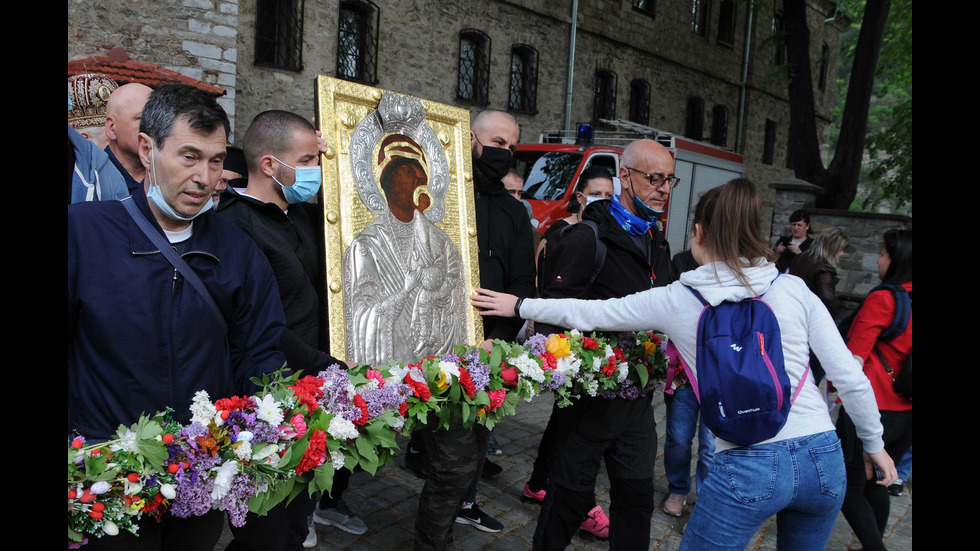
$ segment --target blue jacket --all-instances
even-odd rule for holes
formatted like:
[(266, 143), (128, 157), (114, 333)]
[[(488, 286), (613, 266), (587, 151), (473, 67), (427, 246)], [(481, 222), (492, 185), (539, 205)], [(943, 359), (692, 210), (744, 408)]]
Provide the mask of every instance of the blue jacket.
[(72, 178), (71, 204), (87, 201), (100, 201), (122, 199), (130, 194), (124, 179), (117, 169), (110, 161), (109, 157), (92, 142), (85, 138), (75, 130), (68, 126), (68, 139), (74, 149), (75, 157), (75, 166)]
[[(68, 383), (68, 429), (90, 437), (107, 438), (122, 424), (134, 424), (142, 411), (151, 414), (170, 406), (179, 422), (189, 421), (189, 407), (196, 390), (206, 390), (212, 400), (255, 391), (248, 379), (281, 368), (285, 359), (278, 346), (286, 322), (270, 264), (249, 236), (209, 211), (193, 222), (193, 232), (181, 256), (200, 277), (222, 311), (228, 328), (227, 335), (214, 311), (145, 236), (119, 201), (72, 204), (68, 210), (68, 310), (69, 314)], [(162, 233), (150, 212), (145, 194), (134, 194), (132, 199), (158, 232)]]

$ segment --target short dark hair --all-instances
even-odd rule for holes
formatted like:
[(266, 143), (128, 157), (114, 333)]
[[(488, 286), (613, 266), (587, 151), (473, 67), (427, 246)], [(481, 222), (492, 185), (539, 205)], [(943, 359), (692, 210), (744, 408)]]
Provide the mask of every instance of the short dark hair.
[(810, 223), (810, 218), (808, 212), (804, 209), (798, 209), (791, 214), (789, 220), (791, 222), (804, 221), (808, 226)]
[(303, 117), (291, 112), (280, 110), (270, 110), (261, 113), (255, 117), (245, 132), (243, 143), (243, 148), (247, 167), (249, 172), (258, 171), (258, 159), (264, 155), (271, 154), (280, 157), (293, 146), (293, 133), (297, 130), (307, 130), (315, 133), (315, 129), (310, 121)]
[(912, 230), (891, 229), (885, 232), (883, 239), (883, 245), (890, 258), (889, 268), (882, 279), (882, 283), (894, 283), (899, 284), (912, 281)]
[(143, 108), (140, 124), (140, 132), (147, 134), (158, 148), (162, 148), (165, 140), (170, 134), (177, 119), (183, 117), (189, 124), (192, 129), (212, 133), (220, 127), (224, 128), (226, 139), (230, 131), (230, 123), (226, 113), (218, 103), (213, 95), (190, 85), (172, 84), (159, 87), (152, 92)]
[(570, 199), (566, 210), (571, 213), (577, 212), (582, 208), (576, 197), (576, 194), (584, 191), (590, 181), (596, 179), (604, 179), (612, 181), (612, 176), (607, 168), (597, 165), (591, 165), (581, 172), (576, 186)]

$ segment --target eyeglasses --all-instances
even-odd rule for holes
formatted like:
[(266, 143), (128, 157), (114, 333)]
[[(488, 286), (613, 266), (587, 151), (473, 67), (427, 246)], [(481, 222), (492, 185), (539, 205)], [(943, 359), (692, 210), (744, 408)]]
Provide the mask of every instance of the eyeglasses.
[(679, 184), (680, 178), (672, 176), (668, 177), (658, 174), (650, 174), (631, 167), (626, 167), (628, 170), (637, 172), (645, 176), (651, 186), (657, 188), (661, 187), (666, 182), (672, 190), (674, 188)]

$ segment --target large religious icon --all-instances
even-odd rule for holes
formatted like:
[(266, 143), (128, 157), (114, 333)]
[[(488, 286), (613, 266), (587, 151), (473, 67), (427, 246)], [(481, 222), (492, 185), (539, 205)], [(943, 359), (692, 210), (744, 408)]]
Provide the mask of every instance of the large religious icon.
[(469, 141), (469, 113), (465, 110), (327, 77), (317, 78), (318, 125), (330, 147), (321, 164), (324, 177), (320, 200), (324, 206), (331, 354), (359, 363), (379, 365), (395, 361), (410, 364), (428, 355), (450, 352), (454, 345), (478, 343), (482, 340), (482, 322), (466, 299), (479, 280)]

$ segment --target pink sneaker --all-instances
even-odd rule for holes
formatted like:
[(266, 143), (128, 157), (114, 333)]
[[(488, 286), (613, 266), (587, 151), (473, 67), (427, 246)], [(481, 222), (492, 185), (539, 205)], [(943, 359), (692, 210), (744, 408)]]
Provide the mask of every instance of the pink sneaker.
[(543, 489), (536, 492), (530, 491), (529, 485), (525, 484), (525, 485), (522, 491), (522, 498), (525, 500), (540, 503), (544, 501), (546, 494), (546, 490)]
[(606, 514), (598, 504), (593, 509), (589, 511), (587, 519), (580, 525), (580, 534), (584, 536), (589, 535), (604, 540), (608, 538), (609, 534), (609, 520)]

